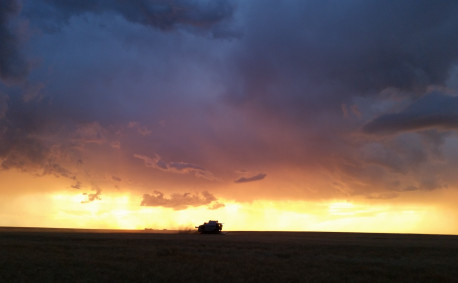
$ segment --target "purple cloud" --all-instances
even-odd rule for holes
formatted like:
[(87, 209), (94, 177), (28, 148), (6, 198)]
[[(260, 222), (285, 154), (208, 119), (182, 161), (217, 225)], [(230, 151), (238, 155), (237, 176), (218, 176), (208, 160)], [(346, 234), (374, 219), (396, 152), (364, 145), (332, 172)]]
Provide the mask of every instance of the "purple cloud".
[(266, 176), (266, 174), (262, 173), (249, 177), (242, 177), (234, 181), (236, 183), (243, 183), (257, 181), (264, 179)]

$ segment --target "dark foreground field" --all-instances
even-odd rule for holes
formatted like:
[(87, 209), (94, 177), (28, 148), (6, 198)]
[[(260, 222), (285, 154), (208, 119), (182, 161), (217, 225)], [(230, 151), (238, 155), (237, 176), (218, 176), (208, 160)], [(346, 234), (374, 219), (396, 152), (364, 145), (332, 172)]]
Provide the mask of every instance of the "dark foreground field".
[(272, 282), (342, 282), (390, 282), (394, 281), (409, 282), (458, 282), (458, 236), (381, 234), (341, 233), (324, 233), (312, 232), (296, 233), (264, 232), (229, 232), (224, 235), (202, 235), (187, 233), (168, 234), (97, 231), (0, 228), (0, 282), (60, 282), (64, 281), (79, 282)]

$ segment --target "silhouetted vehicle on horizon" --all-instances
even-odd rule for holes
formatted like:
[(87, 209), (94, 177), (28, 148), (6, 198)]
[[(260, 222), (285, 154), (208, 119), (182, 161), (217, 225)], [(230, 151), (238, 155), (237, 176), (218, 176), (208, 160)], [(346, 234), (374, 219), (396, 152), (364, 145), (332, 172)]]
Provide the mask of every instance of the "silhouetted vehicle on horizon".
[(198, 232), (202, 234), (216, 234), (221, 233), (223, 225), (223, 223), (220, 223), (216, 220), (209, 220), (209, 221), (204, 223), (204, 224), (197, 226), (194, 227), (197, 228), (198, 228)]

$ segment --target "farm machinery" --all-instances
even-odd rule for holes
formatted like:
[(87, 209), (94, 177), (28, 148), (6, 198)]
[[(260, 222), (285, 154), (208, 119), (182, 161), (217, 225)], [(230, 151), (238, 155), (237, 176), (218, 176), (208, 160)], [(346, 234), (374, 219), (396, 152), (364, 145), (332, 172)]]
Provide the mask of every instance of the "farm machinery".
[(194, 227), (197, 228), (198, 228), (198, 232), (202, 234), (217, 234), (221, 233), (223, 225), (223, 223), (220, 223), (216, 220), (209, 220), (209, 221), (204, 223), (204, 224), (197, 226)]

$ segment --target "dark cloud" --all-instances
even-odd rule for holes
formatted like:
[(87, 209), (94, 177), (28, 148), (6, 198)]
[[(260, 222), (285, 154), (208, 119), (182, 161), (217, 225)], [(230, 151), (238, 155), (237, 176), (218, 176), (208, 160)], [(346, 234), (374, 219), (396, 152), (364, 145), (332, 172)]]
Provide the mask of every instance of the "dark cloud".
[[(443, 149), (444, 145), (450, 142), (450, 134), (438, 133), (431, 130), (419, 132), (400, 132), (396, 135), (385, 136), (369, 135), (369, 139), (355, 144), (359, 149), (353, 148), (346, 154), (340, 154), (346, 159), (337, 161), (331, 169), (335, 172), (330, 172), (330, 176), (339, 180), (337, 188), (343, 187), (343, 191), (349, 195), (362, 195), (375, 199), (386, 194), (391, 195), (395, 193), (400, 195), (406, 192), (415, 191), (426, 192), (448, 187), (456, 181), (448, 176), (452, 173), (451, 165), (454, 158), (445, 153)], [(456, 147), (451, 151), (457, 151)]]
[[(451, 95), (440, 101), (440, 97), (430, 98), (427, 94), (432, 86), (445, 86), (458, 59), (458, 38), (449, 36), (458, 28), (458, 3), (454, 1), (429, 2), (425, 1), (382, 2), (378, 1), (299, 1), (295, 2), (251, 1), (241, 6), (242, 23), (244, 34), (233, 54), (232, 72), (225, 83), (228, 87), (225, 99), (235, 107), (244, 110), (249, 121), (257, 121), (249, 126), (258, 139), (252, 144), (246, 142), (241, 146), (239, 159), (267, 164), (266, 159), (274, 160), (277, 167), (303, 168), (309, 175), (305, 183), (320, 177), (320, 185), (309, 187), (321, 187), (320, 195), (331, 186), (327, 184), (327, 178), (343, 185), (330, 194), (355, 195), (374, 195), (393, 190), (401, 193), (411, 185), (423, 191), (445, 187), (450, 180), (442, 179), (451, 169), (445, 165), (450, 163), (452, 159), (441, 154), (441, 137), (436, 142), (418, 131), (447, 131), (455, 129), (457, 107)], [(399, 141), (396, 136), (360, 135), (361, 128), (378, 133), (385, 131), (402, 135)], [(437, 179), (430, 182), (418, 176), (436, 174)], [(408, 101), (414, 101), (410, 108), (402, 111)], [(317, 178), (317, 171), (327, 173)], [(451, 107), (441, 107), (442, 103), (449, 103)], [(227, 137), (235, 142), (238, 137)], [(420, 104), (426, 99), (424, 109)], [(275, 176), (269, 176), (269, 181), (273, 181)]]
[[(26, 48), (26, 58), (37, 58), (37, 63), (27, 76), (28, 86), (0, 87), (0, 162), (2, 167), (67, 178), (73, 188), (82, 189), (89, 184), (107, 191), (104, 187), (142, 191), (151, 186), (165, 188), (163, 192), (145, 195), (144, 201), (171, 207), (208, 201), (204, 195), (165, 195), (190, 183), (230, 198), (236, 195), (241, 183), (263, 180), (267, 176), (256, 172), (272, 172), (267, 180), (243, 195), (253, 199), (282, 194), (289, 197), (366, 195), (381, 199), (413, 189), (426, 191), (449, 186), (456, 148), (453, 142), (456, 126), (456, 97), (438, 94), (424, 95), (432, 85), (445, 91), (451, 68), (456, 65), (458, 56), (458, 38), (451, 36), (458, 30), (457, 1), (403, 1), (284, 1), (262, 0), (246, 1), (166, 0), (148, 1), (67, 1), (25, 1), (22, 11), (1, 8), (0, 34), (8, 44), (2, 45), (20, 61), (18, 34), (9, 27), (13, 16), (28, 22), (33, 33)], [(221, 39), (232, 34), (237, 26), (243, 36)], [(234, 173), (234, 168), (247, 168), (244, 172)], [(220, 204), (212, 200), (209, 206), (217, 208)], [(435, 178), (419, 178), (431, 173)]]
[(256, 103), (257, 107), (279, 112), (285, 116), (303, 121), (310, 119), (326, 110), (335, 112), (344, 103), (359, 95), (365, 96), (377, 94), (381, 90), (391, 87), (407, 91), (420, 92), (430, 85), (437, 84), (444, 84), (448, 77), (449, 71), (458, 60), (458, 38), (449, 36), (458, 28), (458, 3), (454, 1), (444, 1), (438, 2), (422, 1), (383, 2), (375, 1), (302, 1), (298, 2), (252, 1), (248, 6), (244, 20), (245, 34), (239, 53), (238, 72), (240, 76), (229, 93), (229, 99), (236, 103)]
[(429, 159), (428, 147), (426, 147), (422, 140), (417, 138), (416, 136), (404, 135), (405, 136), (400, 136), (388, 142), (379, 142), (367, 143), (363, 145), (361, 159), (368, 164), (372, 164), (380, 166), (397, 173), (405, 173), (415, 167), (423, 163), (427, 163)]
[(81, 182), (77, 181), (75, 184), (71, 185), (71, 188), (77, 189), (81, 189)]
[(445, 95), (438, 93), (433, 93), (420, 98), (399, 113), (389, 114), (385, 114), (376, 118), (363, 127), (364, 132), (372, 134), (394, 134), (407, 131), (416, 131), (430, 129), (439, 129), (448, 130), (458, 128), (458, 97)]
[[(171, 90), (170, 86), (163, 85), (164, 77), (170, 77), (169, 83), (175, 86), (177, 68), (190, 64), (187, 43), (181, 44), (173, 41), (183, 33), (163, 32), (183, 28), (193, 32), (209, 34), (215, 37), (224, 36), (225, 28), (235, 9), (231, 1), (106, 1), (26, 1), (19, 15), (20, 5), (13, 1), (2, 1), (0, 8), (1, 63), (20, 57), (17, 35), (10, 28), (10, 19), (21, 19), (29, 23), (34, 31), (31, 44), (28, 49), (39, 61), (28, 80), (27, 85), (40, 86), (38, 90), (30, 90), (24, 85), (14, 89), (6, 87), (0, 89), (0, 164), (3, 169), (18, 169), (40, 175), (51, 174), (69, 179), (73, 188), (81, 188), (86, 183), (80, 175), (87, 179), (95, 178), (90, 166), (91, 162), (78, 163), (82, 155), (87, 154), (97, 146), (104, 147), (110, 137), (122, 135), (131, 128), (136, 137), (110, 140), (112, 148), (131, 153), (138, 145), (138, 134), (144, 137), (145, 144), (156, 139), (148, 122), (155, 119), (159, 108), (168, 113), (177, 98), (164, 99), (172, 92), (184, 93), (181, 89)], [(163, 171), (192, 175), (209, 180), (216, 179), (210, 171), (194, 163), (159, 160), (156, 165)], [(143, 50), (129, 49), (119, 37), (133, 35), (142, 40), (150, 59), (143, 58)], [(207, 41), (212, 37), (190, 35), (192, 40)], [(174, 51), (163, 45), (165, 40), (171, 40)], [(132, 69), (132, 74), (122, 74), (118, 71)], [(160, 75), (152, 80), (151, 70)], [(183, 48), (182, 55), (177, 56), (177, 49)], [(188, 81), (202, 81), (191, 76)], [(49, 44), (57, 49), (51, 50), (45, 46)], [(118, 62), (116, 66), (109, 67), (110, 62)], [(202, 54), (209, 54), (199, 45)], [(131, 78), (141, 82), (132, 84)], [(53, 148), (59, 148), (59, 153), (53, 152)], [(190, 95), (201, 91), (191, 90)], [(170, 61), (177, 61), (172, 68)], [(93, 88), (99, 82), (100, 89)], [(108, 171), (115, 166), (106, 166)], [(146, 25), (156, 29), (145, 29)], [(100, 52), (108, 56), (100, 57)], [(151, 42), (157, 45), (153, 49)]]
[(7, 112), (8, 106), (8, 96), (0, 92), (0, 121), (5, 117)]
[(15, 32), (11, 24), (11, 18), (18, 14), (20, 10), (20, 5), (18, 0), (5, 0), (0, 2), (0, 78), (4, 81), (16, 81), (25, 77), (28, 72), (28, 65), (20, 51), (19, 45), (20, 43), (17, 32)]
[(37, 176), (52, 175), (56, 177), (62, 177), (67, 179), (72, 183), (71, 187), (79, 189), (81, 186), (81, 181), (79, 181), (75, 170), (69, 169), (63, 160), (62, 155), (70, 155), (72, 151), (62, 150), (48, 144), (39, 138), (34, 137), (32, 133), (27, 133), (22, 129), (18, 128), (14, 129), (8, 127), (4, 127), (4, 131), (0, 135), (0, 170), (18, 169), (24, 172), (28, 172)]
[(83, 193), (84, 196), (86, 196), (86, 199), (81, 201), (81, 203), (89, 203), (97, 200), (101, 200), (101, 190), (97, 187), (93, 189), (96, 192), (92, 193)]
[(2, 133), (0, 146), (1, 166), (3, 169), (7, 169), (16, 167), (26, 169), (27, 167), (40, 164), (45, 157), (49, 153), (48, 148), (36, 139), (28, 137), (28, 135), (24, 130), (8, 128), (4, 127)]
[(182, 210), (192, 206), (196, 207), (197, 206), (208, 205), (213, 204), (210, 208), (215, 209), (222, 207), (220, 203), (212, 203), (217, 200), (213, 195), (205, 191), (200, 194), (193, 194), (189, 193), (179, 194), (171, 194), (170, 198), (164, 197), (163, 193), (158, 191), (154, 191), (153, 194), (144, 194), (141, 206), (159, 206), (163, 207), (172, 208), (176, 210)]
[(216, 37), (229, 35), (231, 33), (223, 23), (232, 17), (234, 10), (234, 6), (231, 1), (225, 0), (206, 1), (184, 0), (171, 1), (165, 0), (154, 0), (126, 1), (120, 0), (72, 1), (47, 0), (36, 4), (31, 5), (24, 13), (30, 17), (37, 17), (44, 27), (50, 31), (60, 29), (62, 24), (67, 24), (72, 16), (80, 16), (88, 13), (92, 13), (100, 15), (104, 13), (115, 13), (120, 15), (125, 19), (130, 22), (153, 27), (163, 30), (169, 30), (177, 28), (193, 28), (199, 30), (210, 30), (211, 34)]
[(242, 177), (234, 181), (236, 183), (244, 183), (248, 182), (257, 181), (264, 179), (266, 176), (266, 174), (262, 173), (249, 177)]
[[(6, 102), (8, 103), (3, 119), (0, 119), (0, 169), (3, 170), (15, 169), (32, 174), (36, 176), (43, 176), (50, 175), (67, 179), (72, 188), (81, 188), (82, 182), (78, 176), (79, 171), (77, 167), (80, 162), (80, 157), (78, 147), (75, 141), (70, 141), (68, 136), (60, 136), (56, 139), (56, 129), (52, 128), (57, 124), (43, 116), (41, 112), (44, 108), (41, 101), (33, 101), (25, 102), (20, 96), (13, 92)], [(68, 124), (70, 133), (75, 129)]]
[(213, 173), (198, 165), (190, 163), (182, 162), (166, 162), (158, 155), (156, 153), (154, 159), (147, 156), (138, 154), (134, 154), (134, 157), (144, 161), (145, 166), (167, 172), (183, 174), (191, 174), (197, 177), (203, 178), (209, 180), (217, 180)]

